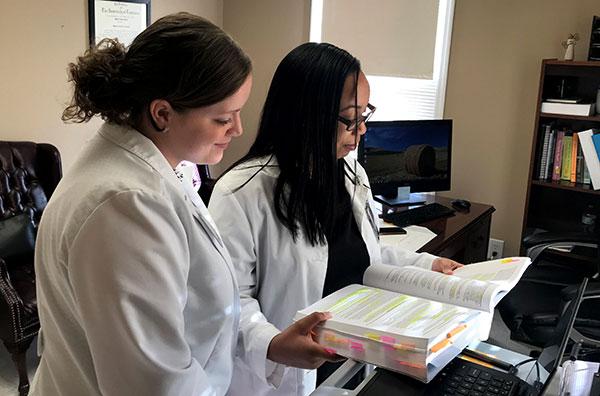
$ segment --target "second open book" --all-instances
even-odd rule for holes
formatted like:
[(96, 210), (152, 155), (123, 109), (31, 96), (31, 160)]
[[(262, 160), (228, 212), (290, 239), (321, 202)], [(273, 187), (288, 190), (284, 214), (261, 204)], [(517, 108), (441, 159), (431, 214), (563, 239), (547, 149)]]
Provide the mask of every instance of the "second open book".
[(525, 257), (514, 257), (471, 264), (454, 271), (454, 275), (446, 275), (416, 267), (398, 267), (387, 265), (372, 265), (365, 272), (362, 285), (350, 285), (330, 295), (296, 314), (296, 320), (316, 311), (330, 311), (334, 316), (319, 329), (317, 336), (320, 343), (341, 355), (381, 366), (410, 375), (427, 383), (469, 343), (476, 339), (488, 339), (493, 310), (502, 297), (515, 286), (530, 263), (530, 259)]

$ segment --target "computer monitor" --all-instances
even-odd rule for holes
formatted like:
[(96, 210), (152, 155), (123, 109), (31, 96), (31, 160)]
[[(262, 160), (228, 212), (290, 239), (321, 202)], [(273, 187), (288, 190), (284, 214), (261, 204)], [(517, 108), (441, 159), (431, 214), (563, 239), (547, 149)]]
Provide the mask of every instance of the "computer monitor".
[(410, 193), (418, 192), (445, 191), (450, 190), (451, 166), (452, 120), (418, 120), (416, 121), (377, 121), (367, 122), (367, 131), (361, 140), (358, 151), (358, 160), (365, 169), (370, 182), (373, 195), (380, 195), (386, 198), (395, 198), (399, 187), (410, 187)]

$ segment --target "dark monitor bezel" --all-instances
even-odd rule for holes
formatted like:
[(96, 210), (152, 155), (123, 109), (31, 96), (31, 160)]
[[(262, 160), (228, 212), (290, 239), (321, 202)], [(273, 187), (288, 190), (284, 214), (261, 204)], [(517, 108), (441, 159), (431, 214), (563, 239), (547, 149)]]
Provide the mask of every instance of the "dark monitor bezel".
[(393, 127), (402, 127), (416, 125), (445, 125), (449, 124), (448, 160), (448, 178), (441, 180), (421, 180), (416, 182), (396, 183), (374, 183), (370, 180), (373, 195), (395, 196), (398, 187), (403, 187), (410, 186), (412, 192), (448, 191), (451, 189), (452, 147), (453, 123), (451, 119), (437, 119), (435, 120), (407, 120), (385, 121), (370, 121), (366, 123), (367, 131), (359, 143), (358, 150), (358, 161), (364, 167), (368, 174), (367, 167), (364, 160), (364, 139), (370, 126)]

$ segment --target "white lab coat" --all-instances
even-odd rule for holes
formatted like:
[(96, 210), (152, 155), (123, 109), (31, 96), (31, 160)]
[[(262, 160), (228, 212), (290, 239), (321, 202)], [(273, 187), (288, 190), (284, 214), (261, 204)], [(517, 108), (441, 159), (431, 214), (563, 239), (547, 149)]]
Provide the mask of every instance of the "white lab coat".
[(32, 385), (31, 395), (89, 396), (94, 395), (224, 395), (230, 384), (240, 312), (239, 297), (229, 255), (206, 208), (191, 187), (179, 180), (165, 158), (149, 139), (133, 129), (104, 124), (60, 183), (42, 216), (36, 248), (37, 297), (42, 330), (38, 342), (41, 360)]
[[(265, 157), (241, 164), (225, 175), (217, 182), (208, 207), (216, 222), (232, 257), (240, 289), (242, 308), (238, 357), (236, 361), (230, 395), (308, 395), (315, 387), (316, 376), (315, 371), (292, 368), (286, 368), (278, 388), (271, 386), (254, 374), (241, 359), (253, 356), (256, 366), (264, 358), (270, 341), (277, 334), (291, 324), (295, 313), (321, 299), (327, 266), (328, 250), (327, 245), (314, 247), (300, 234), (295, 244), (290, 233), (277, 218), (273, 202), (274, 186), (279, 170), (275, 158), (246, 185), (239, 190), (234, 191), (253, 175), (269, 160)], [(430, 269), (435, 256), (410, 252), (389, 246), (380, 246), (372, 209), (373, 201), (365, 171), (360, 165), (356, 164), (358, 183), (355, 191), (353, 183), (346, 177), (346, 186), (352, 197), (352, 210), (369, 253), (371, 263), (385, 263), (397, 265), (414, 265)], [(269, 364), (266, 373), (275, 385), (282, 370), (281, 365)], [(355, 159), (345, 158), (353, 171)]]

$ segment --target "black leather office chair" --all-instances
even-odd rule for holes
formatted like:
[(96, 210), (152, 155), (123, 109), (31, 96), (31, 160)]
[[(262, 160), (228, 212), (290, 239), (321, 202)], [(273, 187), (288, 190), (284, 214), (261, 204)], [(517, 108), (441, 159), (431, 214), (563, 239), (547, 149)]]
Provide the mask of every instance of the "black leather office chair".
[[(61, 159), (58, 150), (50, 144), (38, 144), (31, 142), (12, 142), (0, 141), (0, 220), (3, 230), (0, 234), (0, 245), (6, 248), (0, 256), (0, 338), (11, 355), (19, 375), (19, 396), (27, 395), (29, 387), (25, 354), (38, 331), (40, 325), (37, 310), (33, 242), (35, 232), (33, 227), (39, 220), (49, 198), (52, 194), (62, 175)], [(27, 220), (22, 223), (19, 219)]]
[[(584, 277), (591, 277), (575, 323), (575, 328), (580, 337), (584, 337), (588, 343), (600, 344), (600, 312), (597, 301), (600, 296), (600, 283), (597, 278), (600, 270), (599, 238), (597, 234), (565, 234), (541, 233), (529, 237), (524, 240), (528, 256), (532, 258), (532, 264), (527, 270), (518, 284), (500, 303), (498, 307), (501, 317), (511, 332), (511, 339), (523, 342), (543, 348), (552, 338), (559, 319), (569, 303), (575, 296), (578, 285)], [(548, 250), (549, 248), (565, 245), (575, 246), (571, 253), (563, 253)]]

